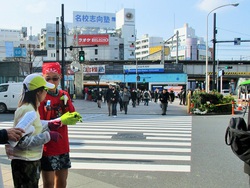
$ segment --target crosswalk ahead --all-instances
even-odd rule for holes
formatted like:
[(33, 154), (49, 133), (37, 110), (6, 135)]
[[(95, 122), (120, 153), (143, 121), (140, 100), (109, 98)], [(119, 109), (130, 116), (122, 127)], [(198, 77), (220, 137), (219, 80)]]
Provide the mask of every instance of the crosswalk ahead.
[(71, 147), (71, 153), (70, 153), (73, 169), (109, 170), (147, 171), (159, 171), (186, 172), (190, 172), (191, 156), (192, 117), (186, 116), (161, 117), (157, 116), (146, 118), (145, 117), (141, 119), (134, 117), (132, 117), (137, 119), (126, 118), (128, 119), (112, 119), (103, 121), (99, 120), (93, 121), (85, 121), (84, 123), (69, 127), (69, 131)]
[[(135, 116), (124, 119), (125, 118), (113, 118), (102, 120), (102, 118), (90, 119), (86, 119), (83, 123), (79, 123), (74, 126), (68, 126), (69, 130), (70, 146), (71, 150), (70, 155), (73, 169), (103, 170), (138, 171), (150, 171), (173, 172), (190, 172), (191, 168), (191, 145), (192, 123), (192, 117), (188, 116), (157, 116), (146, 117), (140, 118)], [(1, 122), (1, 127), (4, 128), (11, 127), (13, 122)]]

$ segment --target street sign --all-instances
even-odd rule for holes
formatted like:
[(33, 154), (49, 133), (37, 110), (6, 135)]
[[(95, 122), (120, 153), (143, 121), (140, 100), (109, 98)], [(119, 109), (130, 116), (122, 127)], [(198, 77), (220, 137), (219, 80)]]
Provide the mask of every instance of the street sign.
[(219, 70), (218, 75), (218, 77), (222, 77), (220, 76), (224, 75), (224, 70)]
[(24, 48), (15, 47), (14, 50), (14, 57), (26, 57), (27, 55), (27, 50)]
[(80, 70), (81, 68), (81, 66), (79, 62), (75, 61), (74, 60), (71, 64), (71, 66), (70, 66), (72, 71), (76, 72)]
[(241, 38), (235, 38), (234, 41), (234, 45), (240, 45), (241, 43)]
[(33, 54), (35, 55), (33, 56), (47, 56), (47, 50), (34, 50)]

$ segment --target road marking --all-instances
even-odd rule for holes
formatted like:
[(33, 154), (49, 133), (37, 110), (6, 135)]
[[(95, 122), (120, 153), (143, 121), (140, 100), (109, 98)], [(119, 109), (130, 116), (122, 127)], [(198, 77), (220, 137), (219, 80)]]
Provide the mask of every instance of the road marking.
[(177, 152), (186, 153), (191, 152), (191, 149), (189, 148), (170, 148), (164, 147), (166, 148), (160, 147), (145, 147), (139, 146), (141, 147), (135, 146), (131, 147), (125, 146), (91, 146), (85, 145), (87, 146), (77, 145), (73, 145), (69, 147), (72, 149), (76, 149), (91, 150), (98, 150), (96, 151), (102, 150), (106, 151), (108, 150), (127, 151), (135, 151), (154, 152)]
[(124, 170), (131, 171), (152, 171), (171, 172), (190, 172), (190, 165), (155, 165), (137, 164), (124, 164), (106, 163), (80, 163), (72, 162), (72, 168), (70, 169), (81, 169), (100, 170), (113, 170), (120, 171)]
[(72, 152), (74, 153), (70, 153), (70, 157), (73, 158), (82, 158), (101, 159), (110, 159), (135, 160), (165, 160), (188, 161), (192, 160), (190, 156), (180, 155), (154, 155), (146, 154), (148, 155), (142, 154), (123, 154), (97, 153), (78, 153)]

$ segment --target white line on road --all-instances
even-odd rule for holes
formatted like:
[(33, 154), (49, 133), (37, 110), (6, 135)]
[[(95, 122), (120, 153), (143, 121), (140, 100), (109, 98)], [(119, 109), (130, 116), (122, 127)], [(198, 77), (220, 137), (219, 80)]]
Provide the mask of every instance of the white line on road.
[(134, 147), (122, 146), (93, 146), (71, 145), (70, 148), (72, 149), (76, 149), (93, 150), (108, 150), (125, 151), (138, 151), (153, 152), (151, 151), (158, 152), (191, 152), (191, 148), (171, 148), (153, 147), (138, 147), (132, 146)]
[(145, 146), (149, 145), (160, 146), (167, 146), (169, 145), (165, 143), (167, 142), (159, 142), (155, 141), (153, 142), (145, 140), (146, 141), (135, 141), (127, 140), (129, 141), (119, 140), (90, 140), (70, 139), (70, 144), (100, 144), (104, 145), (105, 144), (122, 145), (141, 145)]
[(151, 165), (133, 164), (123, 164), (105, 163), (80, 163), (72, 162), (72, 168), (70, 169), (81, 169), (100, 170), (119, 170), (138, 171), (152, 171), (171, 172), (190, 172), (190, 165)]
[(134, 160), (166, 160), (183, 161), (190, 161), (191, 159), (191, 157), (190, 156), (178, 155), (154, 155), (136, 154), (118, 154), (100, 153), (70, 153), (70, 157), (73, 158), (79, 158), (86, 159), (84, 158), (101, 159), (115, 159)]

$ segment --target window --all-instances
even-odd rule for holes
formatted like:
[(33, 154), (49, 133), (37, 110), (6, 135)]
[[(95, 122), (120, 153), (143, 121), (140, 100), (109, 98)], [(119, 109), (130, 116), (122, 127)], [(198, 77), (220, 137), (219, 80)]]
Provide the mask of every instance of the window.
[(3, 85), (1, 86), (0, 87), (0, 92), (6, 92), (8, 90), (8, 86), (10, 85)]
[(48, 41), (55, 41), (55, 37), (48, 37)]
[(51, 48), (55, 48), (55, 45), (53, 44), (48, 44), (48, 47)]

